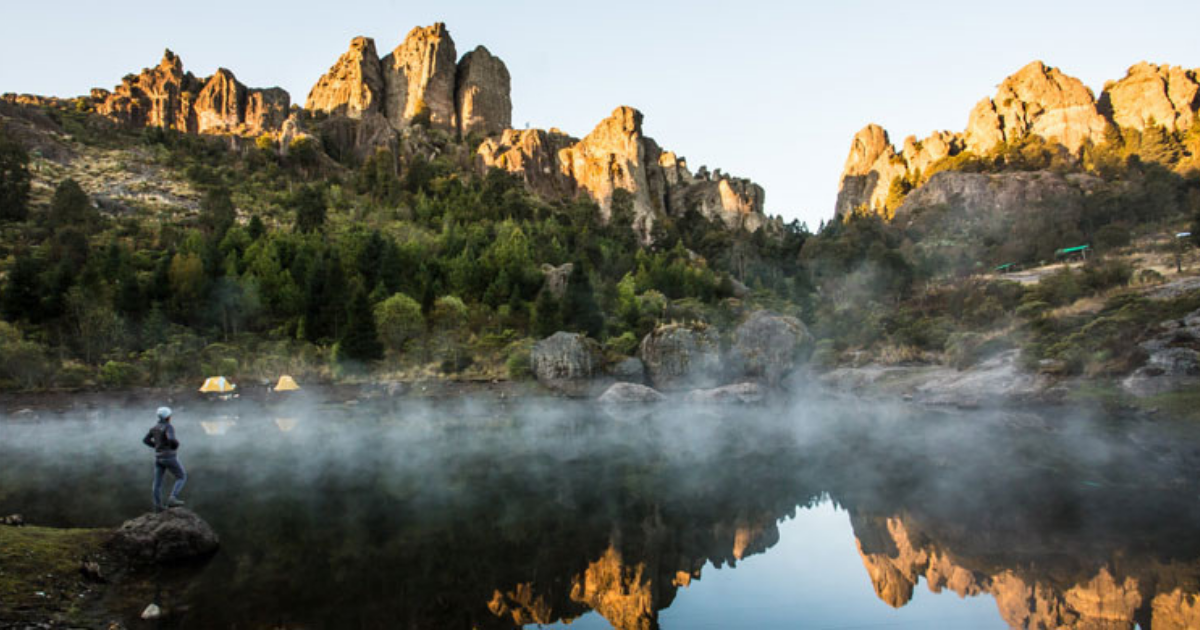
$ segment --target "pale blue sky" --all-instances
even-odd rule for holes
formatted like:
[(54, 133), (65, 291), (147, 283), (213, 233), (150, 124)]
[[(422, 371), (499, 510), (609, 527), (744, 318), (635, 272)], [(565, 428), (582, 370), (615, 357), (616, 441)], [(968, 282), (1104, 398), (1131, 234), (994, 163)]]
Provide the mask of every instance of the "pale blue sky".
[(188, 2), (6, 2), (0, 28), (0, 91), (69, 96), (86, 93), (91, 87), (112, 87), (125, 74), (157, 63), (165, 46), (182, 56), (185, 68), (203, 76), (223, 65), (251, 87), (283, 86), (297, 103), (358, 34), (374, 37), (381, 55), (395, 47), (413, 26), (445, 21), (461, 54), (481, 43), (505, 60), (513, 77), (514, 126), (557, 127), (581, 137), (617, 105), (628, 104), (643, 110), (647, 135), (687, 158), (693, 169), (703, 164), (753, 179), (765, 187), (767, 212), (816, 224), (832, 215), (839, 174), (854, 133), (869, 121), (883, 124), (897, 144), (908, 134), (923, 136), (935, 129), (963, 130), (970, 108), (1010, 73), (1037, 58), (1085, 81), (1095, 92), (1139, 60), (1200, 68), (1200, 2), (1075, 2), (1008, 0), (1004, 2), (776, 2), (747, 0), (677, 2), (425, 1), (376, 0), (352, 3), (207, 0)]

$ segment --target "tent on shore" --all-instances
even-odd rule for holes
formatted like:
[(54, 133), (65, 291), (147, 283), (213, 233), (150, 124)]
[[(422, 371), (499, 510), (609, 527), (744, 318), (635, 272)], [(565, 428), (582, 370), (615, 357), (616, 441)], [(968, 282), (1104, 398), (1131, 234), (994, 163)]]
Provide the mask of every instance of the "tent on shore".
[(203, 393), (231, 393), (236, 389), (236, 385), (223, 376), (213, 376), (206, 379), (199, 391)]
[(297, 391), (301, 389), (300, 387), (292, 377), (288, 375), (282, 375), (279, 379), (273, 390), (277, 392), (293, 391)]

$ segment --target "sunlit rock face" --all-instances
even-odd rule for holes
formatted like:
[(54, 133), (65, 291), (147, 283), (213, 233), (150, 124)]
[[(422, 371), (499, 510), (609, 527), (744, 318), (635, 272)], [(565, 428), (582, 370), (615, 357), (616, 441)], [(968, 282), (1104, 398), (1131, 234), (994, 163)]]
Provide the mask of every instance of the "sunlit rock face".
[(456, 129), (455, 84), (457, 56), (454, 43), (443, 23), (436, 23), (432, 26), (413, 28), (401, 44), (381, 60), (386, 96), (386, 117), (395, 128), (403, 127), (419, 115), (428, 114), (430, 123), (434, 128)]
[(623, 106), (617, 108), (580, 141), (555, 130), (510, 130), (481, 144), (476, 153), (481, 168), (499, 168), (520, 176), (529, 188), (551, 198), (569, 198), (579, 194), (587, 195), (599, 205), (603, 220), (611, 219), (618, 189), (628, 193), (633, 226), (645, 244), (651, 242), (654, 225), (664, 215), (680, 217), (691, 211), (731, 228), (743, 228), (754, 232), (768, 223), (763, 211), (765, 196), (762, 188), (750, 181), (703, 169), (694, 175), (688, 170), (686, 161), (662, 149), (643, 133), (643, 114), (634, 108)]
[(391, 128), (398, 131), (417, 123), (463, 136), (470, 134), (497, 135), (511, 126), (511, 79), (503, 61), (481, 45), (458, 60), (455, 44), (445, 24), (437, 23), (430, 26), (413, 28), (393, 51), (380, 59), (372, 38), (358, 37), (351, 41), (350, 47), (313, 87), (306, 103), (306, 109), (363, 120), (373, 113), (383, 116)]
[(288, 115), (291, 100), (284, 90), (277, 88), (262, 89), (248, 88), (239, 82), (231, 71), (221, 68), (211, 77), (201, 80), (183, 70), (183, 64), (178, 56), (167, 49), (158, 67), (144, 69), (139, 75), (128, 75), (113, 91), (93, 90), (91, 95), (97, 112), (128, 126), (137, 127), (161, 127), (189, 133), (257, 135), (279, 129)]
[(913, 136), (906, 137), (902, 152), (897, 152), (884, 129), (877, 124), (869, 124), (856, 134), (843, 168), (835, 210), (836, 216), (841, 217), (860, 209), (886, 214), (896, 209), (885, 207), (893, 180), (925, 171), (934, 163), (943, 158), (955, 155), (963, 150), (962, 135), (939, 130), (923, 140), (918, 140)]
[(349, 50), (340, 57), (325, 75), (321, 77), (311, 90), (305, 103), (305, 108), (311, 111), (345, 115), (356, 120), (368, 112), (382, 113), (384, 100), (384, 86), (381, 63), (373, 39), (365, 37), (356, 37), (351, 42)]
[(1077, 154), (1086, 143), (1099, 144), (1104, 141), (1109, 125), (1091, 91), (1082, 82), (1036, 60), (1002, 81), (994, 98), (983, 98), (971, 111), (966, 129), (961, 133), (938, 131), (920, 141), (914, 136), (906, 137), (900, 151), (892, 144), (885, 130), (872, 123), (855, 134), (840, 180), (835, 215), (840, 218), (859, 209), (891, 217), (897, 207), (888, 207), (888, 198), (894, 179), (903, 178), (910, 184), (919, 184), (938, 161), (967, 151), (983, 156), (1001, 143), (1014, 141), (1024, 136), (1035, 135)]
[[(994, 597), (1001, 617), (1014, 628), (1131, 629), (1136, 622), (1155, 629), (1195, 627), (1200, 618), (1200, 598), (1196, 592), (1196, 568), (1160, 564), (1150, 559), (1127, 567), (1119, 573), (1109, 564), (1081, 574), (1078, 566), (1068, 560), (1065, 580), (1050, 560), (1040, 566), (1016, 569), (994, 564), (995, 558), (981, 559), (961, 558), (915, 530), (905, 518), (852, 516), (851, 520), (863, 564), (880, 599), (894, 607), (902, 607), (911, 600), (915, 586), (923, 577), (932, 593), (948, 589), (964, 597), (987, 593)], [(1181, 581), (1191, 585), (1188, 593), (1173, 585)]]
[(1121, 80), (1107, 82), (1100, 98), (1100, 108), (1109, 114), (1113, 122), (1123, 128), (1143, 130), (1152, 124), (1160, 125), (1169, 131), (1186, 130), (1193, 126), (1200, 103), (1200, 72), (1167, 65), (1162, 66), (1141, 62), (1130, 68)]
[(1000, 140), (1011, 141), (1027, 134), (1034, 134), (1063, 145), (1071, 152), (1077, 152), (1087, 142), (1098, 144), (1103, 142), (1108, 124), (1097, 108), (1093, 94), (1082, 82), (1038, 61), (1034, 61), (1003, 81), (993, 99), (980, 102), (972, 113), (965, 136), (967, 148), (975, 153), (983, 153), (991, 149)]

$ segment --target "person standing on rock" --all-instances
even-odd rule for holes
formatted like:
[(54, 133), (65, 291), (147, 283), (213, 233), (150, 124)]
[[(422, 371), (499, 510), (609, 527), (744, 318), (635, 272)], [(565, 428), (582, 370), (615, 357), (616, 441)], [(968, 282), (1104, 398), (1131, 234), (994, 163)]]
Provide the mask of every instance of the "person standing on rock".
[(163, 477), (168, 470), (176, 480), (165, 506), (170, 507), (184, 506), (184, 502), (178, 497), (187, 480), (187, 474), (179, 460), (177, 454), (179, 443), (175, 436), (174, 428), (171, 424), (172, 410), (167, 407), (160, 407), (157, 411), (158, 423), (152, 427), (144, 438), (143, 443), (155, 449), (155, 471), (152, 489), (153, 506), (156, 512), (165, 509), (161, 497), (162, 493)]

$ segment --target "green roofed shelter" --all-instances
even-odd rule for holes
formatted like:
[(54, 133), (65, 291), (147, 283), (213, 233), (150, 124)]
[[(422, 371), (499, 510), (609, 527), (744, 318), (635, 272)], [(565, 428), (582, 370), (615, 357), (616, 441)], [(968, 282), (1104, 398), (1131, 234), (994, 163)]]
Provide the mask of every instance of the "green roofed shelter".
[(1074, 253), (1081, 253), (1090, 248), (1090, 245), (1083, 245), (1074, 247), (1061, 249), (1056, 252), (1056, 255), (1062, 256), (1063, 255), (1068, 255)]
[(994, 268), (994, 271), (999, 272), (1004, 272), (1010, 270), (1014, 267), (1015, 263), (1006, 263), (998, 266)]

